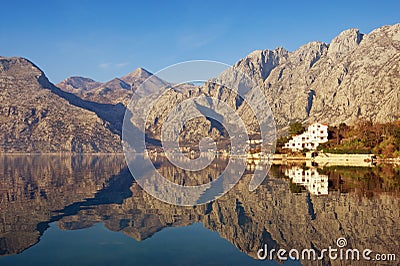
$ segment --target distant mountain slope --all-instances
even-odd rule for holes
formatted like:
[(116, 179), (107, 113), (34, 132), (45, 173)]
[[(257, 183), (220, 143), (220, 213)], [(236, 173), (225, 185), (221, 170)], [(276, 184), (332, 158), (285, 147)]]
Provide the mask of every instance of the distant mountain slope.
[[(117, 126), (110, 122), (114, 113), (109, 110), (118, 108), (115, 106), (102, 106), (97, 103), (86, 102), (72, 94), (60, 90), (50, 83), (42, 71), (28, 60), (21, 58), (12, 58), (0, 57), (0, 152), (113, 152), (121, 150)], [(98, 115), (93, 111), (99, 111)]]
[[(103, 83), (96, 82), (91, 79), (79, 77), (70, 77), (59, 83), (56, 86), (67, 92), (71, 92), (85, 100), (108, 104), (116, 104), (121, 103), (126, 106), (129, 102), (135, 89), (146, 80), (153, 75), (143, 68), (139, 68), (134, 71), (122, 77), (113, 79), (107, 82)], [(162, 84), (168, 84), (165, 82), (159, 82)], [(162, 80), (158, 79), (156, 80), (160, 81)]]
[(102, 85), (102, 83), (89, 78), (82, 77), (78, 76), (72, 76), (74, 77), (70, 77), (59, 83), (56, 86), (62, 89), (62, 90), (76, 94), (82, 94), (87, 91), (89, 91), (93, 89)]

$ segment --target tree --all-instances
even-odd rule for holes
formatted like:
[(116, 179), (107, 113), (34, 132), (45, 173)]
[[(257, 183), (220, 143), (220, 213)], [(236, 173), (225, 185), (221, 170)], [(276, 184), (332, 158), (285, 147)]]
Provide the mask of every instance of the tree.
[(297, 135), (303, 133), (305, 131), (305, 127), (299, 122), (294, 122), (289, 125), (289, 132), (293, 137), (293, 135)]
[(395, 146), (391, 143), (390, 143), (382, 150), (382, 154), (385, 158), (389, 158), (393, 157), (395, 150)]

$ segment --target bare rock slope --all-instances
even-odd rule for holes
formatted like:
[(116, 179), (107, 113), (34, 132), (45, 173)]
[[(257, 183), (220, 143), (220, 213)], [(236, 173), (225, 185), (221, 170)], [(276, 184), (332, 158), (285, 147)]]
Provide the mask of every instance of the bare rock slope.
[[(400, 23), (392, 26), (385, 26), (377, 29), (368, 34), (362, 34), (356, 29), (346, 30), (333, 39), (331, 43), (311, 42), (292, 52), (286, 52), (279, 56), (279, 60), (262, 60), (264, 54), (278, 52), (268, 50), (250, 54), (248, 57), (239, 61), (234, 67), (238, 68), (255, 78), (263, 88), (269, 99), (278, 126), (283, 127), (294, 121), (309, 122), (318, 121), (333, 124), (344, 122), (351, 124), (360, 119), (369, 120), (373, 122), (388, 122), (399, 118), (400, 112)], [(255, 68), (262, 69), (276, 61), (280, 62), (270, 70), (268, 75), (260, 75), (261, 69), (254, 74)]]
[[(74, 95), (60, 90), (50, 83), (42, 71), (28, 60), (21, 58), (12, 58), (0, 57), (0, 152), (115, 152), (120, 150), (120, 138), (117, 127), (111, 121), (116, 117), (112, 111), (115, 106), (102, 106), (96, 103), (86, 102)], [(106, 116), (107, 107), (108, 111)]]

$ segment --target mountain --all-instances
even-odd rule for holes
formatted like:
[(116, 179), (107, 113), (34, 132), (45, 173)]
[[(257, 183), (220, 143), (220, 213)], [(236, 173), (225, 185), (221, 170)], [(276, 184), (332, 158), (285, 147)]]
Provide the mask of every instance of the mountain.
[[(142, 68), (138, 68), (132, 72), (122, 77), (113, 79), (104, 83), (97, 82), (91, 79), (79, 77), (70, 77), (55, 85), (65, 91), (73, 93), (82, 99), (105, 104), (116, 104), (121, 103), (127, 106), (131, 98), (133, 93), (140, 84), (154, 75)], [(163, 84), (168, 84), (165, 82), (160, 82)]]
[(89, 91), (84, 92), (82, 96), (83, 99), (103, 103), (113, 103), (124, 102), (131, 97), (132, 93), (130, 84), (128, 84), (119, 78), (115, 78)]
[(73, 94), (63, 91), (51, 84), (42, 71), (27, 59), (12, 57), (14, 58), (0, 57), (0, 152), (7, 152), (114, 152), (121, 151), (119, 131), (121, 126), (112, 120), (123, 119), (116, 115), (125, 109), (115, 105), (105, 105), (84, 101)]
[[(287, 126), (292, 122), (298, 121), (306, 124), (314, 122), (320, 122), (335, 125), (342, 123), (352, 124), (360, 120), (365, 120), (373, 122), (389, 122), (398, 119), (400, 115), (400, 23), (392, 26), (385, 26), (377, 29), (368, 34), (362, 34), (356, 29), (345, 30), (332, 40), (330, 44), (315, 41), (304, 45), (291, 53), (280, 47), (274, 50), (257, 50), (240, 60), (233, 66), (233, 70), (222, 74), (216, 79), (231, 84), (236, 91), (240, 86), (241, 72), (252, 78), (264, 92), (274, 115), (278, 133), (283, 134)], [(185, 99), (202, 95), (215, 97), (227, 103), (239, 113), (250, 132), (257, 131), (257, 124), (252, 110), (239, 99), (237, 95), (214, 83), (212, 79), (204, 85), (197, 88), (190, 88), (185, 91), (173, 90), (162, 97), (150, 117), (147, 130), (156, 138), (160, 137), (161, 126), (159, 121), (164, 121), (167, 115), (177, 104)], [(187, 142), (193, 141), (197, 142), (204, 134), (215, 138), (215, 131), (211, 120), (198, 118), (186, 124), (182, 139)], [(201, 102), (197, 101), (197, 113), (201, 115), (201, 109), (210, 108), (210, 104), (205, 101)], [(144, 98), (136, 103), (142, 106), (148, 101)]]
[(137, 68), (137, 69), (130, 73), (120, 78), (122, 80), (127, 83), (134, 87), (135, 86), (139, 85), (144, 81), (153, 75), (152, 73), (143, 68)]
[[(360, 119), (375, 122), (388, 122), (399, 118), (400, 112), (400, 23), (392, 26), (385, 26), (377, 29), (368, 34), (362, 34), (356, 29), (346, 30), (333, 39), (330, 44), (319, 42), (311, 42), (292, 52), (284, 52), (279, 48), (273, 51), (267, 50), (253, 53), (236, 63), (234, 67), (254, 77), (263, 89), (270, 102), (278, 127), (286, 127), (290, 122), (298, 121), (307, 123), (317, 121), (331, 124), (348, 123), (353, 123)], [(277, 57), (265, 56), (280, 53)], [(266, 67), (267, 72), (263, 71)]]
[(87, 91), (89, 91), (93, 89), (102, 85), (102, 83), (89, 78), (76, 76), (72, 76), (74, 77), (70, 77), (59, 83), (56, 86), (62, 89), (62, 90), (76, 94), (82, 94)]
[[(297, 121), (307, 124), (316, 121), (333, 125), (343, 123), (352, 124), (360, 120), (366, 120), (374, 122), (388, 122), (398, 119), (400, 114), (400, 24), (379, 28), (366, 35), (355, 29), (345, 30), (332, 40), (330, 44), (314, 41), (304, 45), (292, 52), (280, 47), (273, 50), (257, 50), (237, 62), (232, 68), (249, 76), (257, 83), (266, 96), (273, 113), (278, 132), (283, 134), (290, 123)], [(121, 137), (123, 117), (133, 94), (144, 80), (148, 80), (148, 87), (132, 105), (142, 107), (148, 106), (148, 93), (161, 86), (172, 86), (172, 84), (160, 79), (144, 69), (140, 68), (124, 76), (102, 83), (84, 77), (70, 77), (55, 86), (49, 82), (41, 70), (25, 59), (1, 57), (0, 96), (2, 101), (0, 117), (2, 123), (0, 127), (2, 150), (7, 151), (112, 151), (121, 149), (117, 139)], [(210, 96), (228, 103), (240, 116), (251, 133), (258, 130), (253, 110), (258, 111), (262, 109), (252, 109), (235, 93), (215, 83), (215, 81), (227, 81), (237, 90), (240, 86), (240, 74), (228, 71), (200, 86), (184, 85), (179, 89), (174, 88), (160, 98), (158, 103), (152, 111), (146, 124), (146, 133), (153, 139), (159, 139), (163, 121), (178, 103), (191, 97)], [(224, 136), (224, 128), (214, 120), (204, 115), (204, 111), (212, 106), (210, 102), (198, 99), (192, 106), (191, 112), (198, 117), (187, 122), (181, 135), (182, 142), (197, 142), (206, 135), (218, 140)], [(132, 114), (131, 120), (135, 126), (139, 116)], [(101, 148), (106, 143), (111, 146)], [(258, 98), (250, 92), (251, 97)]]

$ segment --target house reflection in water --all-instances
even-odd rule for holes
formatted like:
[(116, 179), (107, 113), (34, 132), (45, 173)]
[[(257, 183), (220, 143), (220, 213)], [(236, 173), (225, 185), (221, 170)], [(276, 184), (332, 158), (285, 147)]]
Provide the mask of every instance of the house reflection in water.
[(328, 195), (328, 175), (318, 174), (317, 168), (303, 169), (299, 167), (295, 166), (285, 170), (285, 175), (289, 177), (292, 181), (292, 182), (305, 187), (311, 194), (316, 195)]

